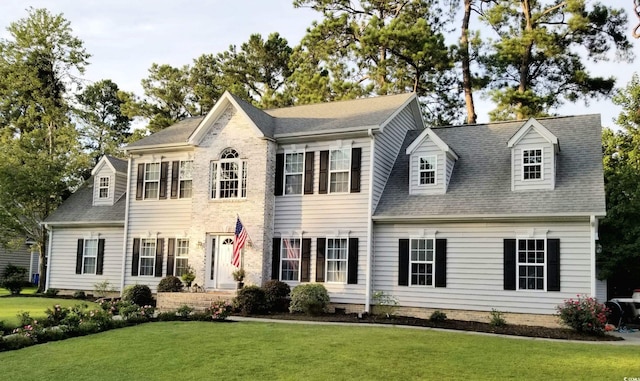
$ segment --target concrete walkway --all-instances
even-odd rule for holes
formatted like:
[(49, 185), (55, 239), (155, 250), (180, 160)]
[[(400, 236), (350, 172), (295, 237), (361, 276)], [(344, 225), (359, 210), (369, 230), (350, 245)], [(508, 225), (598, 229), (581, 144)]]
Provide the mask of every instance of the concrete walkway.
[(429, 330), (444, 332), (450, 332), (466, 334), (478, 335), (516, 339), (542, 341), (560, 342), (586, 344), (601, 345), (636, 345), (640, 346), (640, 330), (634, 330), (634, 332), (611, 332), (612, 335), (622, 337), (625, 341), (586, 341), (557, 339), (530, 337), (498, 334), (481, 332), (457, 330), (451, 330), (439, 328), (402, 325), (367, 323), (358, 324), (343, 322), (310, 321), (300, 320), (285, 320), (236, 316), (232, 316), (227, 319), (231, 321), (248, 322), (262, 322), (273, 323), (296, 324), (323, 325), (351, 326), (366, 327), (378, 327)]

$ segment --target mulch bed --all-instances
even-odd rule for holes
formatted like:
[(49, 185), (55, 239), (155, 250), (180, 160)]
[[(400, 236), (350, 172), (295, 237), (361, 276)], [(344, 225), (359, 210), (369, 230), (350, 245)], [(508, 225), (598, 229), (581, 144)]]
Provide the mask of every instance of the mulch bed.
[(360, 324), (384, 324), (425, 327), (489, 333), (507, 335), (541, 338), (586, 341), (616, 341), (625, 340), (619, 337), (606, 334), (602, 335), (592, 335), (579, 332), (566, 328), (554, 328), (537, 326), (517, 325), (508, 324), (500, 327), (495, 327), (487, 323), (449, 319), (440, 322), (436, 322), (425, 319), (411, 317), (397, 316), (389, 318), (371, 315), (366, 315), (360, 318), (355, 314), (327, 314), (314, 316), (284, 313), (282, 314), (258, 315), (251, 315), (252, 317), (272, 319), (289, 320), (321, 321), (326, 322), (338, 322)]

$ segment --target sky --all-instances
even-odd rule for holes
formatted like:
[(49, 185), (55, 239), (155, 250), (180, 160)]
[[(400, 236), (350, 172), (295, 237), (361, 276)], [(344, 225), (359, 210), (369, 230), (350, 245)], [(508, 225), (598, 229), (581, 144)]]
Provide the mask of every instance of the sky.
[[(248, 40), (251, 34), (260, 33), (265, 39), (270, 33), (277, 32), (286, 39), (292, 47), (298, 44), (313, 20), (320, 20), (321, 14), (307, 8), (293, 8), (293, 0), (104, 0), (0, 0), (0, 38), (8, 38), (6, 27), (12, 22), (27, 16), (27, 7), (46, 8), (53, 14), (62, 13), (71, 24), (74, 34), (84, 42), (87, 52), (93, 55), (83, 77), (91, 82), (110, 78), (123, 90), (143, 94), (140, 81), (148, 76), (148, 70), (153, 63), (177, 66), (191, 64), (193, 60), (203, 54), (215, 54), (227, 50), (230, 45), (239, 45)], [(587, 65), (593, 75), (609, 76), (614, 74), (618, 79), (616, 86), (625, 87), (635, 71), (640, 75), (640, 41), (631, 38), (631, 26), (639, 22), (632, 12), (631, 1), (619, 2), (619, 6), (625, 6), (629, 18), (628, 35), (634, 48), (637, 63), (603, 62)], [(561, 115), (573, 115), (601, 113), (603, 126), (614, 127), (613, 119), (622, 111), (609, 100), (594, 100), (587, 106), (582, 102), (565, 105), (556, 112)], [(487, 114), (493, 107), (489, 101), (481, 99), (476, 94), (476, 112), (479, 117), (477, 122), (488, 122)]]

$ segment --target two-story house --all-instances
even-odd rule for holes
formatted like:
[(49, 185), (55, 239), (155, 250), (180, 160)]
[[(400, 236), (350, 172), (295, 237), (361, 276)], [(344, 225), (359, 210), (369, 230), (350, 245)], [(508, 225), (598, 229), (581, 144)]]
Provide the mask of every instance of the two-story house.
[(580, 293), (606, 298), (604, 285), (595, 279), (595, 252), (598, 219), (605, 215), (599, 115), (433, 128), (425, 128), (416, 95), (406, 94), (267, 110), (261, 110), (226, 92), (205, 117), (187, 119), (126, 147), (128, 162), (105, 156), (97, 165), (87, 183), (45, 221), (50, 233), (48, 287), (70, 290), (90, 290), (96, 282), (108, 281), (118, 290), (136, 283), (155, 288), (162, 276), (182, 274), (189, 266), (197, 273), (195, 282), (207, 291), (233, 290), (231, 255), (237, 218), (241, 220), (250, 236), (240, 258), (249, 284), (261, 284), (272, 278), (294, 285), (321, 281), (329, 291), (332, 303), (354, 311), (370, 311), (374, 290), (397, 297), (402, 313), (427, 314), (436, 309), (446, 310), (449, 316), (483, 314), (494, 309), (526, 316), (550, 317), (561, 302)]

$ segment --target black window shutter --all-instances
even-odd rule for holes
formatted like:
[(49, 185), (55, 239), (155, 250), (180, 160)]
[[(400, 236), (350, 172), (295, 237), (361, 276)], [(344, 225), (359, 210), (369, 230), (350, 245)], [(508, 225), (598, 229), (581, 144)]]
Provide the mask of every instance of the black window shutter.
[(180, 161), (174, 161), (172, 162), (171, 183), (171, 193), (170, 197), (173, 198), (178, 198), (179, 178), (179, 173)]
[(138, 165), (137, 178), (136, 199), (139, 200), (143, 199), (144, 191), (144, 180), (145, 164), (143, 163)]
[(167, 182), (169, 162), (162, 162), (161, 165), (160, 175), (159, 190), (159, 199), (166, 199), (167, 197), (167, 186), (168, 180)]
[(398, 267), (398, 286), (409, 286), (409, 239), (399, 239), (399, 244)]
[(84, 239), (78, 239), (77, 244), (76, 268), (76, 274), (82, 274), (83, 260)]
[(166, 274), (167, 276), (174, 275), (174, 266), (175, 246), (175, 242), (176, 242), (175, 238), (169, 238), (168, 240), (167, 255), (167, 267)]
[(272, 259), (272, 270), (271, 279), (278, 280), (280, 279), (279, 273), (280, 263), (281, 238), (273, 238)]
[(211, 258), (210, 278), (210, 279), (214, 281), (215, 267), (215, 263), (216, 243), (216, 239), (212, 237), (211, 242), (212, 240), (211, 249), (211, 254), (210, 252)]
[(314, 171), (314, 152), (306, 152), (305, 155), (304, 183), (304, 194), (313, 194), (314, 190), (313, 191)]
[(547, 239), (547, 291), (560, 291), (560, 239)]
[(140, 249), (140, 239), (138, 238), (134, 238), (133, 240), (132, 263), (131, 275), (134, 276), (138, 276), (139, 265)]
[(164, 256), (164, 239), (157, 239), (156, 253), (155, 266), (155, 277), (162, 277), (163, 262)]
[(504, 264), (503, 262), (504, 267), (503, 271), (504, 281), (504, 290), (516, 290), (516, 239), (504, 239)]
[(348, 241), (348, 265), (347, 284), (358, 284), (358, 262), (359, 252), (358, 254), (359, 238), (350, 238)]
[(435, 242), (435, 281), (435, 287), (446, 287), (446, 267), (447, 257), (446, 253), (447, 239), (436, 239)]
[(351, 185), (350, 189), (351, 193), (355, 193), (360, 192), (361, 174), (361, 148), (352, 148), (351, 157)]
[(300, 282), (310, 282), (310, 270), (311, 256), (310, 258), (311, 252), (311, 238), (303, 238), (302, 241), (301, 270), (300, 268), (301, 273)]
[(320, 157), (319, 180), (319, 194), (328, 194), (328, 178), (329, 172), (328, 174), (329, 160), (329, 151), (320, 151)]
[(103, 273), (104, 254), (105, 244), (105, 239), (99, 239), (98, 242), (97, 262), (96, 267), (96, 274), (98, 275), (102, 275)]
[(325, 258), (326, 238), (317, 238), (317, 242), (316, 265), (316, 282), (325, 282)]
[[(276, 154), (276, 161), (275, 180), (275, 184), (274, 193), (276, 196), (283, 195), (284, 187), (283, 181), (284, 179), (284, 163), (285, 159), (284, 154)], [(278, 278), (273, 278), (276, 279)]]

